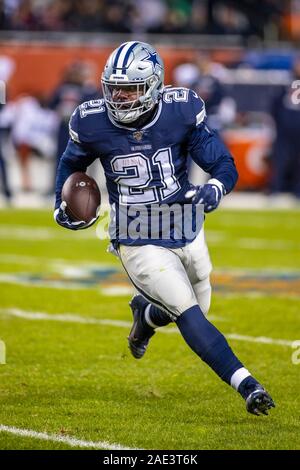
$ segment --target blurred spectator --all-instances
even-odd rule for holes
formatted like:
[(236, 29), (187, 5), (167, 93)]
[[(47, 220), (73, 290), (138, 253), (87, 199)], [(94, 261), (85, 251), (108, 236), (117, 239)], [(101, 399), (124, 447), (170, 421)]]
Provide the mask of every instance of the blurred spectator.
[(97, 1), (85, 0), (78, 0), (76, 4), (76, 12), (78, 13), (79, 21), (78, 30), (91, 31), (96, 31), (101, 29), (102, 23), (101, 17), (103, 13), (102, 6), (101, 2)]
[[(213, 129), (220, 130), (234, 122), (236, 114), (236, 106), (235, 102), (231, 97), (227, 96), (224, 89), (217, 76), (223, 77), (226, 73), (225, 67), (218, 63), (212, 61), (209, 53), (203, 52), (198, 52), (196, 63), (187, 63), (181, 64), (174, 69), (173, 74), (174, 85), (186, 87), (195, 90), (198, 95), (204, 100), (207, 114), (207, 124)], [(188, 162), (188, 166), (189, 176), (194, 184), (204, 184), (209, 176), (198, 168), (189, 155)]]
[(15, 30), (27, 30), (32, 31), (40, 29), (39, 21), (37, 16), (34, 10), (33, 5), (31, 0), (23, 0), (16, 9), (12, 11), (10, 18), (10, 29)]
[(0, 0), (0, 26), (2, 30), (29, 30), (76, 31), (135, 32), (174, 33), (233, 34), (239, 34), (246, 37), (252, 36), (273, 38), (280, 33), (280, 18), (287, 10), (289, 2), (280, 2), (280, 0), (138, 0), (10, 0)]
[(4, 0), (0, 0), (0, 30), (10, 29), (10, 23), (9, 16), (7, 13), (6, 8), (5, 10)]
[[(55, 177), (57, 167), (61, 157), (66, 147), (69, 137), (69, 120), (76, 107), (81, 103), (90, 100), (100, 98), (100, 88), (95, 86), (94, 81), (95, 73), (92, 64), (78, 61), (69, 65), (66, 69), (62, 81), (53, 93), (53, 94), (49, 102), (49, 107), (56, 112), (59, 120), (56, 151), (56, 163), (55, 170), (53, 174), (53, 178)], [(53, 179), (53, 191), (55, 182)]]
[(209, 126), (214, 129), (220, 130), (229, 125), (233, 122), (236, 116), (236, 106), (235, 101), (231, 97), (227, 95), (223, 86), (219, 79), (226, 75), (226, 71), (225, 67), (218, 63), (212, 61), (210, 55), (207, 53), (203, 52), (198, 54), (197, 63), (200, 72), (200, 76), (192, 86), (199, 96), (204, 100), (207, 113), (207, 121)]
[(15, 148), (20, 161), (21, 169), (21, 183), (23, 191), (32, 191), (32, 186), (29, 165), (32, 154), (43, 157), (52, 157), (55, 153), (55, 137), (58, 122), (56, 114), (45, 106), (45, 99), (42, 97), (36, 97), (24, 94), (14, 101), (7, 104), (2, 111), (0, 117), (0, 128), (10, 129), (13, 144)]
[(173, 70), (173, 74), (174, 86), (179, 86), (184, 87), (191, 88), (191, 86), (195, 84), (200, 77), (200, 71), (198, 66), (194, 63), (184, 63), (179, 65)]
[(133, 32), (142, 32), (153, 29), (159, 28), (161, 24), (162, 20), (165, 16), (167, 11), (167, 7), (166, 3), (162, 0), (140, 0), (137, 2), (135, 2), (135, 7), (131, 17), (131, 24)]
[(205, 52), (198, 52), (196, 64), (188, 63), (179, 65), (174, 69), (173, 76), (176, 86), (183, 86), (194, 89), (200, 97), (204, 100), (208, 117), (207, 118), (208, 125), (213, 128), (219, 130), (229, 125), (234, 121), (236, 114), (236, 108), (235, 101), (227, 95), (223, 86), (217, 77), (223, 78), (226, 73), (225, 67), (217, 63), (212, 61), (210, 55)]
[(105, 8), (103, 18), (103, 22), (101, 30), (107, 32), (116, 33), (118, 32), (123, 33), (127, 33), (131, 31), (130, 23), (130, 15), (131, 9), (130, 5), (125, 2), (119, 2), (113, 1), (108, 3)]
[[(3, 156), (2, 149), (3, 134), (3, 130), (1, 128), (0, 131), (0, 172), (1, 188), (7, 200), (9, 201), (12, 195), (12, 193), (8, 182), (7, 173), (6, 162)], [(0, 114), (2, 109), (2, 105), (0, 105)]]
[[(1, 82), (0, 87), (0, 114), (4, 107), (6, 102), (7, 94), (7, 90), (10, 78), (15, 70), (15, 65), (14, 61), (10, 58), (5, 56), (0, 56), (0, 78)], [(3, 155), (2, 147), (4, 130), (0, 128), (0, 179), (2, 188), (5, 196), (9, 202), (12, 194), (8, 180), (7, 173), (6, 165), (6, 161)]]
[[(276, 127), (276, 139), (275, 139), (271, 162), (272, 166), (272, 174), (270, 184), (270, 190), (275, 193), (280, 192), (290, 192), (299, 199), (300, 197), (300, 142), (299, 138), (300, 122), (300, 104), (292, 98), (295, 90), (290, 86), (281, 90), (273, 102), (271, 111)], [(300, 80), (300, 57), (297, 57), (294, 63), (292, 80)]]
[(189, 20), (188, 30), (190, 34), (209, 34), (209, 32), (212, 32), (209, 26), (210, 25), (209, 18), (209, 14), (206, 2), (200, 1), (193, 1), (191, 13)]
[(47, 5), (41, 5), (38, 10), (38, 14), (40, 26), (40, 30), (57, 31), (61, 31), (65, 30), (67, 25), (69, 25), (68, 30), (72, 24), (72, 0), (58, 0), (54, 1), (50, 0)]

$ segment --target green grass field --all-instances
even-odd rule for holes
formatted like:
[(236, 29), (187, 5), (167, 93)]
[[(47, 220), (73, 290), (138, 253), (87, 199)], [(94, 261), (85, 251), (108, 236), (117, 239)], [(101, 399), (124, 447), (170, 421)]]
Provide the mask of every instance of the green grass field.
[[(247, 413), (242, 399), (191, 352), (172, 326), (156, 334), (145, 357), (138, 362), (129, 355), (126, 338), (130, 328), (131, 316), (128, 306), (130, 290), (116, 258), (106, 252), (107, 241), (98, 241), (93, 228), (76, 234), (55, 226), (51, 211), (1, 210), (0, 215), (0, 283), (1, 294), (0, 317), (0, 338), (6, 345), (6, 364), (0, 364), (0, 449), (66, 449), (72, 448), (121, 446), (125, 448), (160, 449), (300, 449), (300, 346), (293, 348), (293, 340), (300, 340), (300, 213), (296, 211), (239, 211), (220, 210), (208, 216), (206, 224), (207, 238), (215, 271), (213, 279), (214, 292), (210, 315), (214, 324), (225, 334), (237, 355), (271, 393), (277, 406), (268, 417), (256, 417)], [(21, 430), (30, 432), (22, 436)]]

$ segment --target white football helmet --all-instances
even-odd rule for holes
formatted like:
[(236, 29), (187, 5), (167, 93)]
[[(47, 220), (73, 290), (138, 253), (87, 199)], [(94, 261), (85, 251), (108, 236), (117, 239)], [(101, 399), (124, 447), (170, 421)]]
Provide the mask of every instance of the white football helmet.
[(124, 124), (136, 121), (139, 117), (153, 108), (159, 99), (163, 88), (164, 72), (164, 67), (162, 59), (153, 47), (149, 44), (137, 41), (125, 42), (112, 52), (105, 66), (101, 79), (104, 99), (107, 106), (108, 111), (114, 120)]

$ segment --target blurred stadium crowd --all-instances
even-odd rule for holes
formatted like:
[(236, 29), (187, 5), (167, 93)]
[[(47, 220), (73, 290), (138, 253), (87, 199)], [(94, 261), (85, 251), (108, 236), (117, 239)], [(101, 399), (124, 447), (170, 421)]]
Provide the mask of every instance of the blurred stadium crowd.
[(0, 4), (0, 30), (58, 31), (71, 31), (124, 33), (128, 32), (138, 33), (142, 32), (176, 34), (223, 34), (264, 37), (268, 30), (276, 31), (277, 36), (284, 35), (284, 25), (281, 21), (288, 8), (288, 2), (276, 0), (139, 0), (2, 0)]
[[(178, 62), (172, 70), (172, 85), (193, 88), (206, 102), (209, 126), (219, 131), (235, 157), (240, 175), (238, 189), (254, 191), (258, 190), (268, 194), (289, 193), (300, 202), (300, 104), (292, 97), (296, 91), (291, 85), (297, 81), (300, 85), (300, 57), (291, 43), (283, 52), (280, 48), (264, 49), (244, 48), (238, 60), (224, 62), (217, 60), (210, 49), (197, 48), (193, 61), (189, 60)], [(198, 33), (263, 35), (267, 26), (273, 23), (279, 30), (287, 2), (280, 2), (276, 0), (215, 1), (203, 0), (141, 0), (137, 1), (93, 0), (1, 0), (1, 29), (37, 31), (46, 30), (118, 32), (130, 32), (185, 33)], [(37, 186), (32, 174), (31, 165), (33, 160), (38, 161), (40, 166), (47, 162), (47, 185), (41, 185), (39, 190), (46, 197), (53, 195), (56, 168), (68, 140), (68, 121), (76, 106), (87, 100), (101, 98), (100, 77), (95, 63), (83, 57), (66, 65), (62, 76), (57, 76), (57, 83), (55, 87), (40, 93), (24, 89), (10, 99), (10, 78), (18, 72), (13, 56), (5, 56), (0, 47), (0, 80), (8, 86), (8, 101), (0, 107), (0, 189), (9, 203), (15, 193), (36, 192)], [(19, 180), (17, 185), (12, 182), (11, 174), (12, 160), (19, 167)], [(17, 47), (31, 47), (25, 43)]]

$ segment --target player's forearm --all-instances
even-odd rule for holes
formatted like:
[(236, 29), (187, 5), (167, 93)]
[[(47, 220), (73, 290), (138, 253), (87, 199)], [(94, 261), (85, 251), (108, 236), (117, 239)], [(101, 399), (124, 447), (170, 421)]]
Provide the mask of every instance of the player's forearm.
[(62, 188), (65, 182), (70, 175), (77, 171), (86, 171), (87, 165), (83, 163), (83, 161), (79, 159), (75, 158), (71, 158), (64, 153), (62, 157), (58, 166), (56, 177), (56, 182), (55, 195), (56, 193), (55, 209), (59, 207), (62, 201), (61, 198), (61, 194)]
[(73, 173), (77, 171), (85, 172), (88, 167), (95, 159), (95, 157), (90, 155), (87, 148), (74, 142), (70, 139), (66, 148), (60, 160), (57, 171), (56, 182), (56, 197), (55, 208), (59, 208), (61, 201), (61, 191), (64, 183), (69, 176)]
[(214, 165), (209, 172), (212, 178), (216, 179), (222, 183), (225, 189), (225, 195), (232, 191), (238, 179), (238, 174), (233, 158), (229, 155), (224, 155), (217, 164)]
[(57, 209), (60, 205), (62, 201), (61, 198), (61, 194), (62, 188), (64, 184), (67, 179), (72, 173), (76, 171), (73, 167), (68, 160), (64, 160), (64, 158), (62, 157), (59, 164), (57, 171), (56, 178), (56, 183), (55, 192), (56, 196), (55, 205), (55, 209)]
[(223, 185), (227, 194), (233, 189), (238, 179), (238, 175), (233, 158), (225, 145), (214, 130), (212, 131), (204, 124), (198, 127), (193, 133), (190, 145), (190, 152), (193, 159), (202, 169), (210, 174), (212, 178), (219, 180)]

